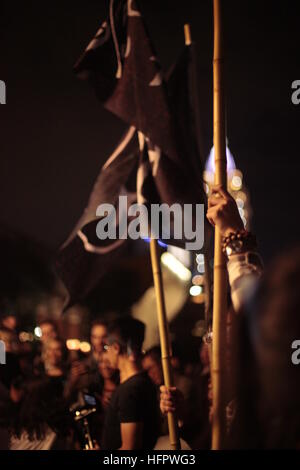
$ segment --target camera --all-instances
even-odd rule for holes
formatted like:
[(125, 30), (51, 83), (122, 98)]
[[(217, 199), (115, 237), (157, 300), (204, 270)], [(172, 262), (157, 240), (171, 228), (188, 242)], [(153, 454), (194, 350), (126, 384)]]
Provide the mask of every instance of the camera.
[(93, 449), (94, 447), (93, 440), (90, 432), (90, 428), (88, 420), (88, 417), (92, 415), (97, 412), (97, 402), (95, 396), (89, 393), (87, 393), (83, 392), (79, 392), (79, 400), (70, 407), (70, 411), (73, 417), (74, 423), (80, 423), (80, 427), (83, 435), (83, 445), (85, 449)]

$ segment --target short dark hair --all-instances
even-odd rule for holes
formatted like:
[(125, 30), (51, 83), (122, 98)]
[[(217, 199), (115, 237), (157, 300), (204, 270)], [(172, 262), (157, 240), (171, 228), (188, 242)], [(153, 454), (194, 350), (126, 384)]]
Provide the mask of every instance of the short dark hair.
[(9, 416), (10, 425), (13, 434), (20, 438), (23, 431), (26, 431), (30, 440), (44, 438), (49, 427), (57, 434), (64, 436), (69, 432), (70, 426), (70, 419), (67, 407), (59, 392), (56, 383), (52, 381), (46, 376), (41, 378), (35, 378), (26, 382), (24, 386), (24, 396), (20, 403), (20, 407)]
[(103, 318), (97, 318), (93, 320), (91, 324), (91, 329), (96, 326), (103, 326), (107, 328), (108, 326), (108, 322)]
[(3, 324), (4, 320), (5, 320), (10, 317), (12, 317), (16, 318), (16, 315), (13, 313), (8, 311), (8, 312), (1, 313), (0, 316), (0, 328), (3, 329), (1, 328), (6, 328)]
[(2, 325), (0, 325), (0, 331), (1, 333), (5, 333), (15, 336), (15, 332), (9, 328), (6, 327)]
[(38, 323), (39, 327), (44, 326), (42, 325), (48, 324), (52, 325), (55, 330), (57, 331), (58, 329), (57, 323), (54, 320), (50, 319), (44, 319), (42, 320)]
[(108, 336), (114, 336), (120, 341), (120, 345), (127, 349), (129, 348), (136, 353), (140, 353), (143, 345), (145, 333), (145, 324), (142, 322), (129, 316), (125, 316), (118, 319), (114, 321), (108, 325)]
[(158, 346), (154, 346), (147, 350), (145, 354), (144, 353), (144, 357), (149, 357), (155, 361), (156, 362), (160, 364), (161, 364), (161, 350), (160, 346), (156, 345)]

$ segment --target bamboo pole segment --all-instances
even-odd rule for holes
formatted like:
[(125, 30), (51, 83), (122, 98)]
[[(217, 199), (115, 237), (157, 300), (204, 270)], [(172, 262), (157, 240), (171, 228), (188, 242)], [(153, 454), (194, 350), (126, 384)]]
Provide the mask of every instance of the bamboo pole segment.
[[(170, 342), (164, 294), (163, 287), (162, 273), (161, 268), (158, 250), (158, 245), (157, 240), (151, 237), (150, 242), (150, 252), (152, 269), (156, 301), (158, 325), (160, 340), (162, 365), (164, 381), (164, 385), (167, 387), (173, 387), (173, 382), (171, 364), (171, 359), (172, 355)], [(170, 445), (172, 450), (180, 450), (181, 446), (179, 437), (177, 417), (175, 413), (168, 413), (167, 420), (168, 418), (168, 424)], [(145, 139), (144, 134), (138, 131), (140, 151), (142, 150), (144, 145)]]
[[(150, 243), (150, 251), (153, 276), (156, 298), (157, 314), (161, 349), (163, 373), (165, 386), (169, 387), (173, 386), (171, 367), (171, 358), (172, 356), (170, 344), (167, 318), (163, 288), (162, 274), (158, 251), (158, 247), (157, 240), (151, 238)], [(169, 437), (172, 450), (180, 450), (180, 444), (177, 419), (175, 413), (168, 413), (168, 419)]]
[(184, 29), (185, 41), (185, 45), (188, 46), (192, 44), (191, 35), (190, 24), (184, 24)]
[[(227, 274), (225, 257), (222, 251), (222, 239), (220, 231), (216, 227), (215, 234), (214, 273), (213, 314), (212, 376), (213, 405), (212, 440), (212, 449), (216, 450), (223, 448), (226, 435), (226, 420), (225, 407), (226, 403), (225, 372), (226, 346), (226, 325), (227, 303)], [(214, 8), (214, 47), (213, 70), (213, 103), (214, 125), (213, 129), (214, 137), (215, 161), (215, 184), (219, 184), (226, 188), (227, 182), (226, 147), (225, 124), (225, 102), (223, 76), (223, 61), (221, 15), (221, 0), (214, 0), (213, 4)]]

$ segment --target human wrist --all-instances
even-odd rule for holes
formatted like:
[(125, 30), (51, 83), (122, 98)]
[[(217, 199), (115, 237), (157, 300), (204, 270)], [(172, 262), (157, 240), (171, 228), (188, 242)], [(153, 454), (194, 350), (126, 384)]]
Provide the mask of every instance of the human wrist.
[(232, 256), (250, 251), (256, 251), (257, 247), (257, 244), (255, 235), (248, 231), (244, 229), (240, 230), (237, 230), (229, 232), (228, 235), (222, 238), (222, 249), (225, 255), (226, 254), (228, 258)]
[(241, 224), (233, 224), (226, 227), (226, 228), (222, 230), (222, 237), (225, 238), (229, 236), (238, 232), (241, 232), (245, 230), (244, 227), (243, 223), (241, 221)]

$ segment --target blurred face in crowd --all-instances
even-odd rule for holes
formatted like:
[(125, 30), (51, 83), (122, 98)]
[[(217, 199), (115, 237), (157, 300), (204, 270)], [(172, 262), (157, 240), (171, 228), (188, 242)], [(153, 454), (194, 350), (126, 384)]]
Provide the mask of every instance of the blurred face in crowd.
[(104, 349), (104, 345), (106, 344), (107, 333), (107, 329), (105, 325), (94, 325), (91, 330), (91, 342), (93, 350), (97, 355), (102, 354)]
[(16, 338), (14, 333), (7, 330), (1, 330), (0, 328), (0, 340), (4, 342), (5, 344), (5, 348), (6, 352), (17, 352), (15, 351), (16, 347)]
[(17, 326), (17, 321), (16, 317), (12, 315), (9, 315), (4, 318), (3, 318), (2, 322), (3, 326), (11, 330), (15, 330)]
[(144, 358), (142, 362), (143, 369), (146, 371), (149, 377), (153, 382), (154, 384), (160, 386), (163, 382), (162, 369), (160, 363), (159, 363), (149, 355)]
[(24, 392), (23, 390), (16, 387), (12, 385), (11, 384), (10, 391), (10, 399), (15, 403), (19, 403), (21, 400), (24, 394)]
[(53, 324), (51, 323), (44, 323), (40, 326), (42, 334), (41, 339), (42, 343), (47, 343), (50, 339), (54, 339), (57, 338), (57, 332)]
[(110, 365), (106, 355), (102, 354), (102, 356), (98, 364), (98, 368), (101, 375), (104, 379), (111, 379), (115, 371)]
[(62, 343), (57, 340), (53, 339), (48, 341), (45, 347), (45, 359), (47, 362), (48, 366), (57, 367), (61, 365), (62, 364), (63, 354), (63, 350)]
[(174, 356), (172, 357), (171, 358), (171, 364), (173, 369), (175, 370), (179, 370), (181, 365), (180, 360), (178, 357)]
[(107, 362), (108, 366), (114, 371), (118, 369), (119, 359), (121, 352), (121, 347), (119, 343), (117, 338), (113, 337), (108, 337), (105, 345), (103, 357)]

